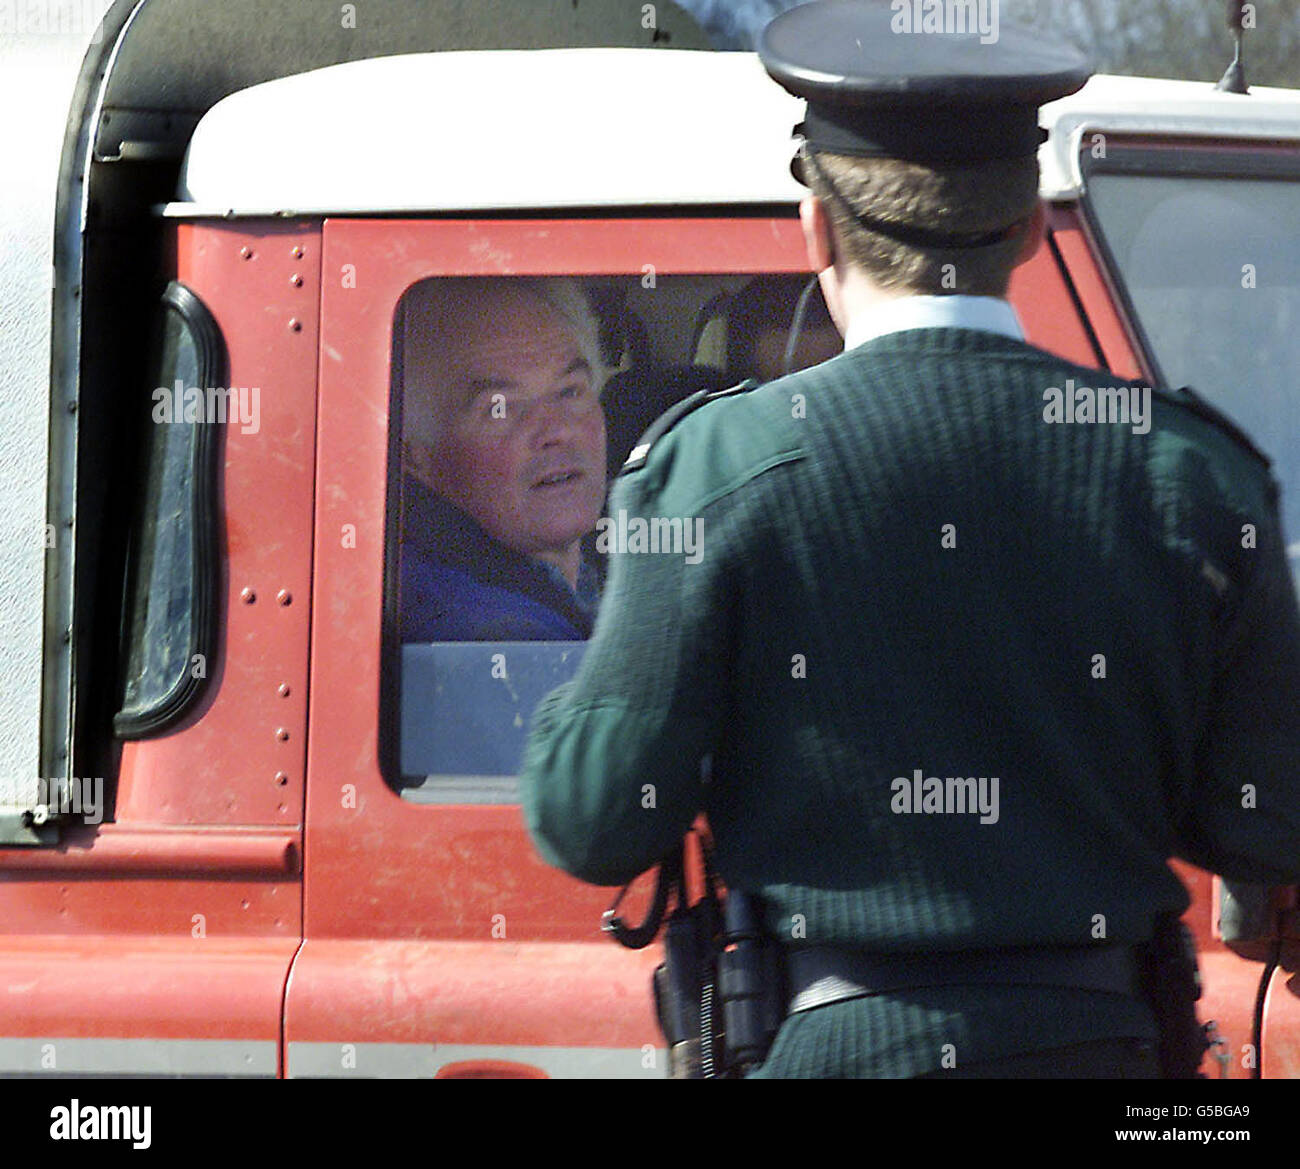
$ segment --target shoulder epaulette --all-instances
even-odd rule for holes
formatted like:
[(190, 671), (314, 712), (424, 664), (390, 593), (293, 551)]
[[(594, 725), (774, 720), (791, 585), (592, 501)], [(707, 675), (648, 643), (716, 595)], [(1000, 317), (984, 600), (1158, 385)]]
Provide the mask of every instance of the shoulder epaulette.
[(1227, 434), (1263, 464), (1266, 469), (1271, 468), (1272, 461), (1235, 422), (1187, 385), (1173, 391), (1159, 391), (1169, 400), (1181, 405)]
[(747, 379), (735, 386), (720, 390), (702, 390), (690, 395), (671, 407), (654, 422), (637, 441), (621, 469), (620, 474), (643, 467), (654, 444), (683, 418), (710, 401), (748, 391), (758, 387), (761, 383), (754, 379)]

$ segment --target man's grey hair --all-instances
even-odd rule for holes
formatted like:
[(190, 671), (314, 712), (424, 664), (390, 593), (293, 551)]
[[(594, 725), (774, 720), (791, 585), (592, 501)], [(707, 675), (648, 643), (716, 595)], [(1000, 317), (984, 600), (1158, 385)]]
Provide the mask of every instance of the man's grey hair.
[(404, 296), (404, 391), (407, 395), (403, 417), (404, 438), (432, 444), (436, 437), (432, 410), (420, 409), (411, 392), (420, 390), (418, 377), (407, 376), (428, 359), (430, 347), (447, 328), (473, 329), (474, 317), (465, 315), (463, 307), (495, 291), (528, 292), (542, 301), (562, 319), (591, 371), (593, 386), (599, 395), (611, 371), (604, 364), (599, 336), (600, 324), (579, 281), (572, 277), (438, 277), (414, 285)]

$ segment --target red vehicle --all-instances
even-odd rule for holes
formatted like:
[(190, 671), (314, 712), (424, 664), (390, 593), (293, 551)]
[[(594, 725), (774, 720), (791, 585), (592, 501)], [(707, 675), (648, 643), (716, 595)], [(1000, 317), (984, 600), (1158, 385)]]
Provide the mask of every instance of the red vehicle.
[[(430, 19), (428, 4), (397, 3), (382, 29), (321, 31), (298, 4), (259, 5), (291, 44), (273, 70), (247, 51), (231, 4), (114, 3), (81, 68), (64, 145), (53, 234), (54, 311), (35, 361), (28, 334), (0, 338), (24, 386), (22, 427), (45, 467), (46, 511), (29, 490), (4, 518), (46, 533), (5, 562), (15, 607), (4, 632), (27, 635), (27, 658), (6, 658), (0, 745), (12, 782), (0, 798), (0, 1073), (94, 1075), (664, 1077), (667, 1065), (648, 990), (657, 951), (625, 952), (598, 930), (613, 891), (584, 886), (540, 862), (522, 825), (512, 777), (533, 703), (575, 668), (582, 643), (399, 643), (397, 577), (404, 295), (420, 281), (471, 276), (574, 276), (598, 309), (612, 376), (603, 399), (612, 436), (661, 403), (652, 395), (726, 379), (735, 303), (756, 276), (808, 281), (788, 134), (801, 111), (747, 53), (714, 53), (686, 15), (660, 4), (660, 27), (644, 27), (629, 4), (542, 3), (506, 37), (486, 3), (481, 27)], [(1048, 246), (1015, 276), (1010, 295), (1032, 343), (1122, 377), (1191, 383), (1235, 417), (1275, 459), (1291, 534), (1300, 529), (1300, 440), (1295, 423), (1300, 294), (1281, 274), (1296, 271), (1300, 191), (1300, 92), (1223, 94), (1193, 83), (1103, 77), (1044, 111), (1043, 195), (1051, 204)], [(1221, 1037), (1206, 1074), (1300, 1076), (1300, 998), (1279, 961), (1300, 936), (1294, 890), (1227, 889), (1211, 874), (1174, 862), (1190, 893), (1204, 987), (1199, 1013)]]

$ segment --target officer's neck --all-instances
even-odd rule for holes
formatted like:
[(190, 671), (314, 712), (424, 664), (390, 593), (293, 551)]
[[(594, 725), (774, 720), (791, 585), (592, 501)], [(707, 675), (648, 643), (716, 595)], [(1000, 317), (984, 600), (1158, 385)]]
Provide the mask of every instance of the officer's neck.
[(854, 325), (878, 313), (882, 306), (915, 295), (908, 289), (884, 288), (856, 267), (836, 264), (822, 273), (821, 281), (827, 306), (842, 337), (847, 337)]
[(885, 289), (859, 270), (850, 268), (843, 276), (831, 270), (829, 294), (826, 289), (828, 274), (822, 273), (824, 295), (829, 303), (834, 298), (837, 307), (831, 311), (847, 348), (853, 348), (877, 336), (903, 328), (928, 327), (954, 327), (981, 328), (1023, 338), (1023, 329), (1004, 297), (934, 294), (905, 289)]

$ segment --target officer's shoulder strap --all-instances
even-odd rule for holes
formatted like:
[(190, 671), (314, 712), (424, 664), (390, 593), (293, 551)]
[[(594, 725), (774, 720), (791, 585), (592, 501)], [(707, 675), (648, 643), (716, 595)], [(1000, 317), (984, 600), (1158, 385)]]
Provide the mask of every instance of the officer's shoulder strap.
[(702, 390), (690, 395), (671, 407), (654, 422), (637, 441), (620, 471), (620, 475), (644, 467), (651, 449), (657, 441), (685, 417), (710, 401), (749, 391), (758, 387), (761, 383), (754, 379), (748, 379), (736, 385), (722, 390)]
[(1156, 388), (1154, 392), (1203, 419), (1230, 437), (1263, 465), (1267, 471), (1271, 466), (1271, 460), (1235, 422), (1189, 386), (1184, 386), (1174, 390), (1164, 390)]

